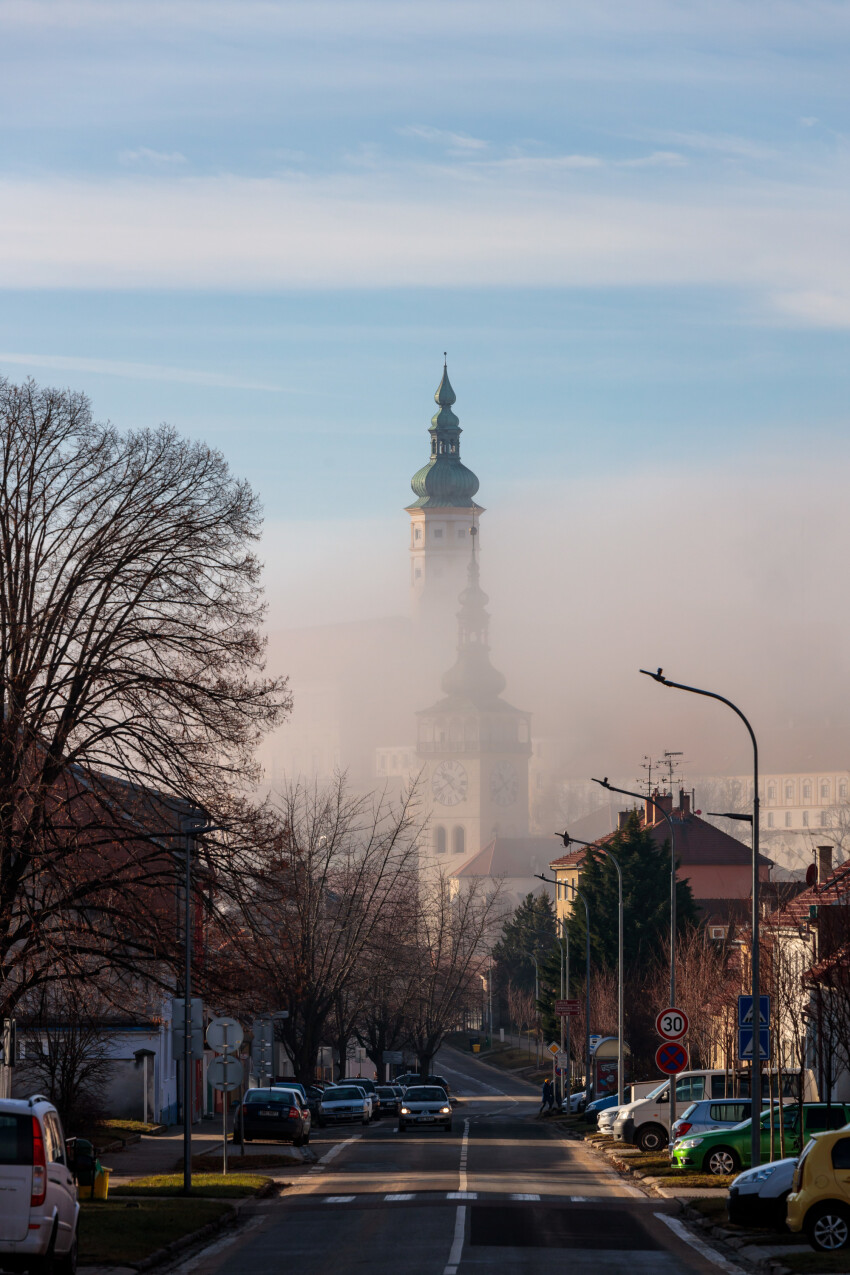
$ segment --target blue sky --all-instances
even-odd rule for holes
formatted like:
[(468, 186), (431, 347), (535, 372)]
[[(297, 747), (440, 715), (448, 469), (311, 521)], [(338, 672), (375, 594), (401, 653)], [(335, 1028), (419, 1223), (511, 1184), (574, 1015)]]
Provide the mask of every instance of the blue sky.
[[(407, 482), (427, 454), (426, 430), (445, 348), (458, 398), (464, 458), (480, 476), (496, 643), (516, 701), (571, 722), (580, 738), (608, 737), (599, 716), (599, 689), (659, 733), (671, 710), (636, 677), (637, 664), (665, 662), (684, 680), (713, 679), (795, 735), (826, 718), (847, 677), (845, 568), (850, 309), (850, 190), (848, 186), (850, 7), (845, 0), (342, 0), (0, 0), (0, 373), (86, 389), (98, 415), (126, 428), (167, 421), (218, 446), (264, 501), (272, 628), (404, 607)], [(637, 731), (628, 754), (681, 745), (683, 736)], [(566, 656), (586, 673), (554, 698), (550, 689)], [(529, 661), (529, 618), (538, 606), (540, 651)], [(272, 647), (272, 665), (286, 669), (286, 650)], [(736, 744), (723, 766), (741, 766)], [(667, 582), (648, 589), (646, 571)]]

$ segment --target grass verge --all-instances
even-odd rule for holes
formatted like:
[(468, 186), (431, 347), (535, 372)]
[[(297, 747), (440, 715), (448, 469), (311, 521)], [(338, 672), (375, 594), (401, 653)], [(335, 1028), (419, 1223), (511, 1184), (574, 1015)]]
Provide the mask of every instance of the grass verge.
[[(253, 1195), (271, 1180), (267, 1177), (252, 1173), (229, 1173), (225, 1176), (220, 1173), (201, 1172), (192, 1175), (192, 1197), (211, 1197), (220, 1199), (243, 1198)], [(175, 1173), (143, 1177), (110, 1189), (110, 1196), (172, 1196), (183, 1196), (183, 1173)]]
[(691, 1201), (688, 1206), (705, 1217), (717, 1222), (726, 1219), (727, 1214), (725, 1198), (704, 1198)]
[[(257, 1170), (283, 1168), (293, 1169), (292, 1159), (278, 1154), (270, 1153), (247, 1154), (244, 1158), (237, 1153), (228, 1149), (228, 1179), (237, 1174), (254, 1174)], [(222, 1154), (205, 1154), (192, 1157), (193, 1181), (196, 1174), (221, 1174), (222, 1166)], [(175, 1162), (174, 1169), (182, 1178), (183, 1158)]]
[(188, 1199), (177, 1201), (151, 1199), (138, 1202), (138, 1207), (128, 1207), (111, 1203), (85, 1202), (81, 1204), (79, 1263), (117, 1265), (141, 1261), (165, 1246), (214, 1222), (230, 1211), (232, 1206), (217, 1201)]

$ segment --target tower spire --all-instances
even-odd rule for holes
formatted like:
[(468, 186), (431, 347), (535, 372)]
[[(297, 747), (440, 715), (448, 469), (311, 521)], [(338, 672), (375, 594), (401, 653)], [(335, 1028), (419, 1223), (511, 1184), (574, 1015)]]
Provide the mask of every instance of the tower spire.
[(442, 687), (448, 695), (465, 697), (481, 708), (491, 707), (506, 686), (506, 678), (490, 664), (488, 597), (481, 587), (477, 543), (478, 530), (474, 520), (470, 530), (471, 549), (467, 572), (467, 585), (459, 596), (457, 655), (456, 663), (442, 678)]
[(452, 410), (456, 398), (447, 369), (447, 355), (444, 351), (444, 365), (442, 377), (434, 397), (439, 409), (432, 418), (429, 430), (431, 441), (429, 462), (414, 475), (411, 481), (412, 490), (418, 499), (407, 509), (424, 508), (477, 508), (473, 499), (479, 487), (478, 477), (460, 462), (460, 438), (461, 430), (458, 418)]

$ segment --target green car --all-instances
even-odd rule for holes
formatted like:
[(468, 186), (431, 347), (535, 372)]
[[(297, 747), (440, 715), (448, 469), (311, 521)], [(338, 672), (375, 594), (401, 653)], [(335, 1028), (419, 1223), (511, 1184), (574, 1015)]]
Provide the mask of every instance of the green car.
[[(751, 1119), (734, 1126), (678, 1139), (672, 1148), (671, 1159), (679, 1167), (693, 1169), (717, 1175), (736, 1173), (751, 1165)], [(814, 1133), (841, 1128), (850, 1121), (850, 1104), (833, 1103), (829, 1108), (825, 1103), (803, 1104), (803, 1135), (801, 1140), (799, 1126), (799, 1107), (794, 1103), (785, 1106), (781, 1116), (784, 1127), (784, 1150), (780, 1150), (779, 1133), (780, 1110), (774, 1107), (773, 1147), (771, 1147), (771, 1112), (767, 1110), (761, 1118), (761, 1157), (763, 1162), (771, 1159), (797, 1155)]]

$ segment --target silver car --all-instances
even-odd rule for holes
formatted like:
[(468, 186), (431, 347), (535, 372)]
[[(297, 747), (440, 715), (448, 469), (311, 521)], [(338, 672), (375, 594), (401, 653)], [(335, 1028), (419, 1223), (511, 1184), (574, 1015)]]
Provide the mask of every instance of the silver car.
[(725, 1128), (731, 1128), (751, 1117), (751, 1099), (745, 1098), (706, 1099), (690, 1103), (674, 1123), (669, 1144), (670, 1150), (677, 1139)]
[(318, 1123), (323, 1126), (330, 1123), (353, 1122), (358, 1121), (365, 1125), (369, 1124), (371, 1116), (371, 1102), (362, 1089), (353, 1085), (337, 1085), (324, 1091), (318, 1107)]
[(727, 1207), (729, 1221), (735, 1225), (765, 1227), (781, 1230), (785, 1229), (787, 1208), (787, 1198), (791, 1190), (797, 1158), (789, 1157), (744, 1171), (735, 1178), (730, 1186)]
[(439, 1125), (449, 1132), (452, 1127), (452, 1109), (446, 1092), (437, 1086), (411, 1086), (405, 1090), (399, 1116), (399, 1131), (404, 1131), (408, 1125)]

